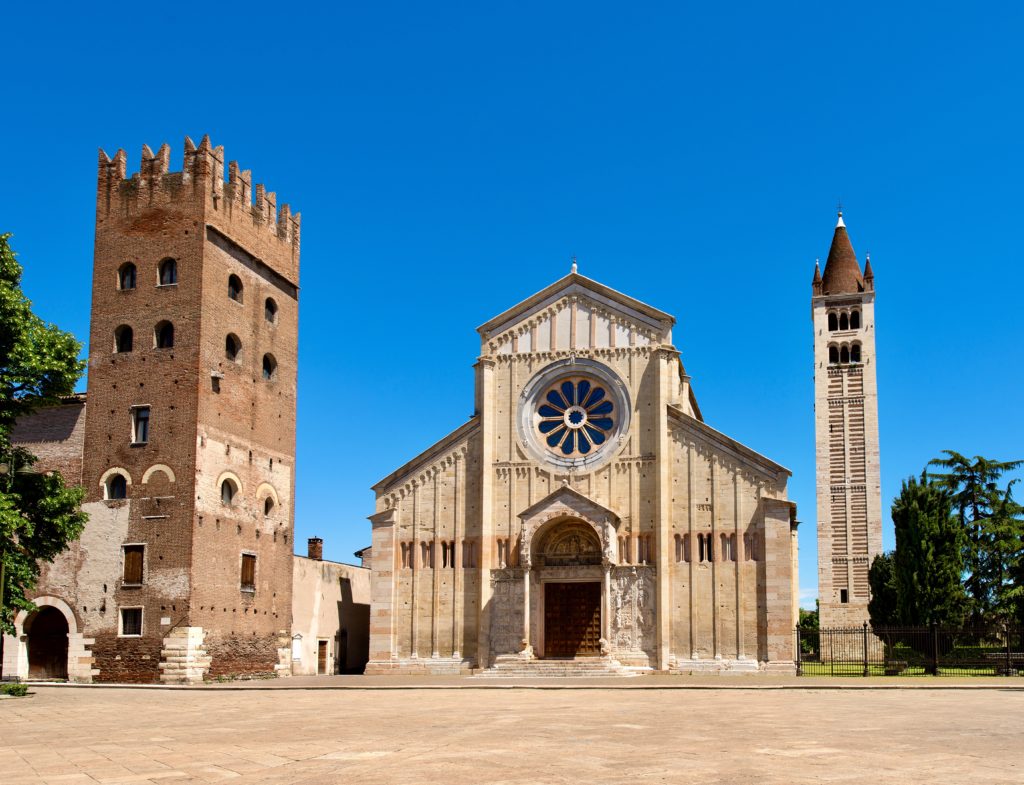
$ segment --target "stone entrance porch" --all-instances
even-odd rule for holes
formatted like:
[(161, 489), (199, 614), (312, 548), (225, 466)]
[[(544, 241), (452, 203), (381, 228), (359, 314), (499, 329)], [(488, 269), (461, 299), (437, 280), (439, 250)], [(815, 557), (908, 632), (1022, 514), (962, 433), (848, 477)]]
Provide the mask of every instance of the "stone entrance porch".
[(509, 657), (525, 662), (588, 658), (602, 661), (613, 671), (623, 665), (650, 668), (654, 649), (654, 567), (617, 565), (617, 538), (620, 516), (565, 486), (520, 514), (519, 564), (492, 572), (494, 608), (491, 618), (491, 667), (510, 666)]

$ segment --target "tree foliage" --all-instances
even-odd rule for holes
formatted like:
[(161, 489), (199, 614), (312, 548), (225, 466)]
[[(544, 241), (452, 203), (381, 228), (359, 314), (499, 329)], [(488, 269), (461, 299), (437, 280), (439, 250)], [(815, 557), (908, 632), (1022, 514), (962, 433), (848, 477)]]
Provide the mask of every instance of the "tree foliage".
[(12, 610), (33, 608), (26, 596), (38, 578), (41, 562), (50, 562), (80, 534), (87, 518), (80, 508), (84, 490), (67, 487), (59, 473), (39, 474), (32, 471), (36, 458), (12, 443), (12, 430), (18, 418), (71, 394), (86, 365), (77, 358), (82, 346), (72, 335), (36, 317), (21, 288), (22, 269), (8, 243), (9, 234), (0, 235), (0, 465), (0, 560), (3, 566), (0, 588), (0, 628), (12, 632)]
[(1023, 612), (1020, 581), (1021, 563), (1024, 558), (1024, 524), (1021, 507), (1012, 497), (1012, 481), (1005, 489), (998, 486), (1003, 475), (1024, 465), (1024, 461), (997, 461), (978, 456), (971, 459), (955, 451), (943, 450), (945, 457), (935, 459), (928, 464), (947, 471), (931, 473), (931, 478), (949, 491), (962, 529), (966, 535), (963, 545), (965, 571), (964, 584), (970, 598), (970, 615), (972, 622), (981, 623), (1008, 619)]
[(895, 576), (895, 552), (890, 552), (877, 555), (870, 566), (868, 575), (871, 597), (868, 606), (868, 612), (872, 626), (877, 628), (897, 625), (901, 623), (899, 616), (898, 591)]
[(962, 583), (965, 535), (959, 521), (952, 511), (952, 493), (923, 473), (920, 482), (912, 476), (903, 482), (899, 496), (894, 500), (891, 511), (895, 528), (896, 548), (893, 560), (893, 581), (896, 587), (897, 621), (906, 625), (935, 624), (953, 626), (962, 624), (968, 606)]

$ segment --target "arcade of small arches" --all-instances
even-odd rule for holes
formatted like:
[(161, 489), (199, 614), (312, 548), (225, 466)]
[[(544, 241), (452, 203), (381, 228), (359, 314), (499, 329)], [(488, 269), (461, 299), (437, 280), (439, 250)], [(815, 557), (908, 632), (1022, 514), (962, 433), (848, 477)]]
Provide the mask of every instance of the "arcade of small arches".
[[(709, 532), (693, 534), (675, 534), (675, 562), (693, 562), (700, 563), (750, 561), (761, 561), (761, 544), (759, 536), (756, 532), (747, 532), (742, 535), (742, 554), (737, 550), (738, 541), (736, 532), (716, 534)], [(716, 539), (719, 545), (716, 550)]]
[(829, 344), (828, 348), (829, 358), (829, 365), (858, 364), (862, 362), (861, 346), (860, 342), (851, 342), (853, 343)]
[(856, 330), (861, 328), (861, 313), (859, 309), (855, 309), (829, 310), (827, 314), (828, 328), (829, 332), (852, 330)]

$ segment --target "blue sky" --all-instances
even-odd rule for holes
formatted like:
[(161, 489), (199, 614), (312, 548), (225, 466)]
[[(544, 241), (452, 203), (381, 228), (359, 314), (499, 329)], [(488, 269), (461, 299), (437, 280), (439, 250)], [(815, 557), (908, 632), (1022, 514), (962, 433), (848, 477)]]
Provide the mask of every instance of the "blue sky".
[(143, 143), (173, 145), (172, 168), (180, 168), (183, 136), (205, 134), (303, 215), (296, 542), (320, 535), (328, 558), (352, 561), (352, 551), (369, 543), (370, 485), (465, 421), (472, 411), (472, 366), (479, 347), (473, 328), (566, 273), (574, 253), (582, 273), (677, 316), (675, 337), (708, 423), (792, 469), (790, 492), (799, 505), (802, 595), (813, 606), (816, 578), (810, 283), (815, 257), (826, 257), (839, 199), (859, 258), (871, 252), (878, 292), (877, 329), (885, 537), (892, 544), (888, 507), (901, 482), (945, 448), (1007, 460), (1024, 457), (1020, 228), (1024, 125), (1020, 4), (857, 4), (348, 3), (261, 7), (252, 2), (230, 7), (105, 5), (40, 14), (22, 3), (6, 10), (0, 231), (11, 231), (26, 272), (25, 287), (41, 315), (87, 339), (97, 149), (127, 148), (133, 172)]

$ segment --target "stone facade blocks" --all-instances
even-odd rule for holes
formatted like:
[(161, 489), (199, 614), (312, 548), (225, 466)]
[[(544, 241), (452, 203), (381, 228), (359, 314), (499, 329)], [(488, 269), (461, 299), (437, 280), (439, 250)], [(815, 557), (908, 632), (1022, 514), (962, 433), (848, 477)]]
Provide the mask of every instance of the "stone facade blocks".
[(671, 337), (672, 317), (574, 272), (479, 328), (482, 348), (476, 366), (475, 415), (470, 421), (377, 484), (372, 549), (371, 673), (451, 672), (451, 668), (523, 667), (578, 643), (577, 653), (616, 662), (618, 667), (709, 671), (756, 670), (770, 664), (792, 669), (792, 627), (796, 624), (795, 516), (786, 496), (787, 470), (706, 425)]

